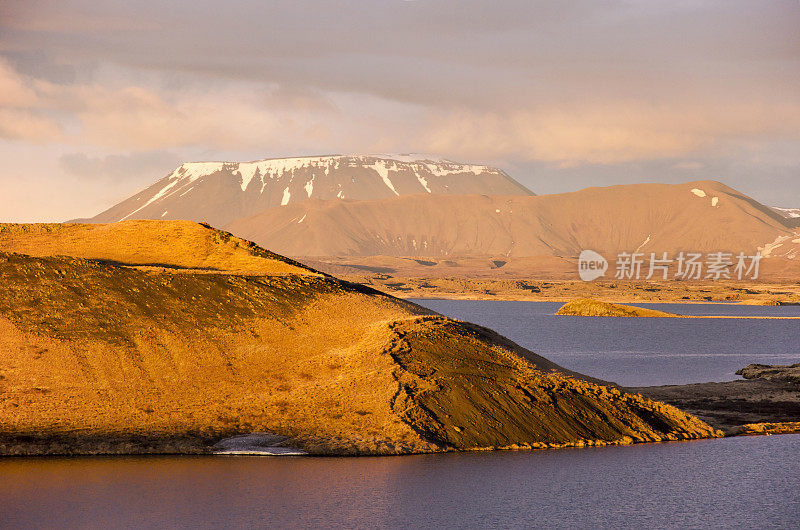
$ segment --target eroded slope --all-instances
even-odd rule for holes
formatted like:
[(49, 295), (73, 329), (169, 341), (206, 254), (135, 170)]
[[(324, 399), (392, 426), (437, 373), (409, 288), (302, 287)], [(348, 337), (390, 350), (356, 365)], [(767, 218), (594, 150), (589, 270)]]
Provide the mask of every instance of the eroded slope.
[(390, 352), (401, 368), (398, 379), (401, 387), (395, 404), (418, 433), (446, 447), (461, 449), (496, 447), (543, 447), (687, 439), (713, 435), (713, 430), (702, 422), (670, 406), (621, 392), (615, 388), (594, 383), (554, 369), (558, 366), (528, 351), (523, 358), (510, 348), (507, 340), (484, 328), (439, 317), (420, 317), (412, 321), (398, 322), (391, 327), (397, 335)]

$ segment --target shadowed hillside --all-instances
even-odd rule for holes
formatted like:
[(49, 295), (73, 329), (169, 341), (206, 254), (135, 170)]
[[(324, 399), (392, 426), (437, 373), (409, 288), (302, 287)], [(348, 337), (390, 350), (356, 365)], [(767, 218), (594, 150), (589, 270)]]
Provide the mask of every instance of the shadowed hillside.
[[(314, 274), (287, 274), (287, 263), (242, 243), (267, 271), (272, 261), (280, 272), (259, 274), (177, 268), (174, 263), (205, 264), (233, 243), (223, 234), (216, 245), (191, 248), (195, 240), (178, 238), (170, 243), (194, 256), (161, 256), (151, 261), (146, 254), (147, 236), (114, 243), (99, 236), (95, 244), (106, 249), (115, 263), (71, 257), (35, 256), (2, 252), (0, 264), (0, 453), (205, 452), (219, 438), (237, 434), (268, 431), (288, 437), (287, 443), (316, 454), (388, 454), (497, 447), (551, 447), (706, 437), (716, 435), (709, 426), (675, 408), (604, 386), (567, 371), (483, 328), (455, 321), (365, 287)], [(179, 228), (195, 233), (182, 223), (158, 222), (145, 226), (169, 240)], [(15, 227), (16, 232), (49, 233), (52, 247), (62, 253), (69, 245), (45, 227)], [(135, 263), (170, 262), (170, 268), (124, 266), (127, 259)], [(67, 227), (62, 234), (80, 233), (80, 227)], [(110, 252), (119, 245), (125, 252)]]

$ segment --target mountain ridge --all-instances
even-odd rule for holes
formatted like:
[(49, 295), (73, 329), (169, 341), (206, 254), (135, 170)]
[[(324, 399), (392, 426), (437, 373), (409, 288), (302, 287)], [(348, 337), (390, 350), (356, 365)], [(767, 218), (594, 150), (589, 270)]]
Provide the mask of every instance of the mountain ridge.
[(797, 222), (717, 181), (694, 181), (681, 184), (641, 184), (591, 188), (569, 193), (532, 196), (465, 195), (461, 196), (414, 195), (373, 201), (309, 201), (272, 209), (224, 225), (226, 230), (290, 256), (375, 256), (448, 257), (493, 256), (499, 258), (515, 258), (547, 255), (576, 258), (583, 249), (591, 249), (601, 253), (631, 252), (730, 251), (796, 258), (800, 255), (800, 236), (796, 232)]

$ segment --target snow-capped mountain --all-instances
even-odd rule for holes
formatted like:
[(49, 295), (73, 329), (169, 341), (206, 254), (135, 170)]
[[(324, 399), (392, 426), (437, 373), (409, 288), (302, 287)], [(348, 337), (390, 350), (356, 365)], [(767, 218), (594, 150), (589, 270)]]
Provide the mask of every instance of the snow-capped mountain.
[(185, 219), (208, 222), (216, 226), (275, 207), (312, 199), (377, 199), (414, 194), (453, 194), (534, 195), (499, 169), (480, 165), (471, 165), (423, 155), (332, 155), (312, 157), (269, 159), (250, 162), (203, 162), (185, 163), (150, 187), (89, 220), (95, 222), (113, 222), (129, 219)]

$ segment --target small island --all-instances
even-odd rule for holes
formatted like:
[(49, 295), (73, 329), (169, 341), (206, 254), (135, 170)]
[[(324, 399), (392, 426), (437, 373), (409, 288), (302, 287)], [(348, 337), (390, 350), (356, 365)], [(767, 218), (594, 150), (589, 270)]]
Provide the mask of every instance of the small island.
[(610, 317), (642, 317), (683, 318), (681, 315), (650, 309), (606, 302), (586, 298), (572, 301), (565, 304), (556, 312), (556, 315), (569, 316)]

